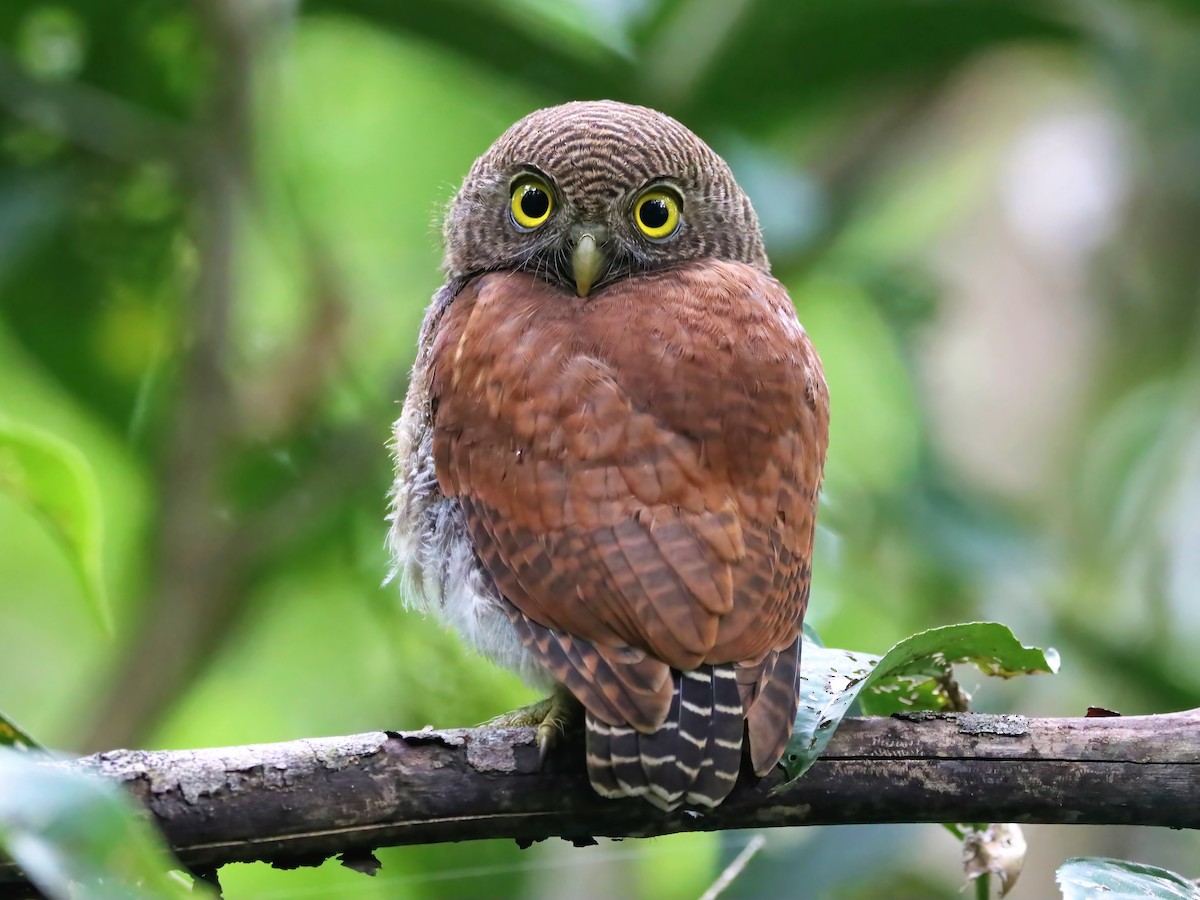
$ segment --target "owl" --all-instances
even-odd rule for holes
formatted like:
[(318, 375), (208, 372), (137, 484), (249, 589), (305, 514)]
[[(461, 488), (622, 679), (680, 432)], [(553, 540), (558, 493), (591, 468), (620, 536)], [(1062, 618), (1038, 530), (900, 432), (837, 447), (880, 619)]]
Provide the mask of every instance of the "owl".
[(641, 797), (663, 810), (715, 808), (730, 793), (744, 766), (761, 777), (778, 762), (790, 737), (797, 708), (802, 622), (808, 599), (817, 502), (828, 438), (828, 396), (821, 365), (783, 286), (771, 277), (756, 213), (722, 158), (679, 122), (652, 109), (600, 100), (535, 111), (511, 127), (476, 161), (445, 215), (445, 277), (425, 316), (408, 394), (393, 434), (396, 469), (389, 540), (403, 594), (411, 605), (437, 615), (486, 657), (548, 692), (551, 698), (501, 720), (535, 725), (544, 751), (563, 724), (582, 712), (589, 780), (603, 798)]

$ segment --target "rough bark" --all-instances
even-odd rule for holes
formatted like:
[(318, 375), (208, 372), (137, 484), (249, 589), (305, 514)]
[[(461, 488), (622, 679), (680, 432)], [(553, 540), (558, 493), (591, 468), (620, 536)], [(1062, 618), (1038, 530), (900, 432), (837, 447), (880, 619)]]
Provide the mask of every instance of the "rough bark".
[(360, 858), (379, 846), (506, 837), (524, 843), (554, 837), (585, 843), (595, 836), (648, 836), (680, 831), (851, 823), (974, 821), (1156, 825), (1200, 829), (1200, 709), (1188, 712), (1147, 717), (1043, 719), (968, 713), (846, 720), (817, 764), (801, 779), (785, 786), (780, 771), (754, 785), (744, 782), (716, 812), (662, 814), (640, 801), (607, 802), (590, 791), (582, 765), (582, 750), (568, 740), (540, 769), (532, 729), (476, 729), (366, 734), (241, 747), (187, 751), (112, 751), (61, 764), (120, 782), (154, 814), (180, 859), (200, 871), (235, 861), (267, 860), (282, 865), (316, 864), (337, 852)]

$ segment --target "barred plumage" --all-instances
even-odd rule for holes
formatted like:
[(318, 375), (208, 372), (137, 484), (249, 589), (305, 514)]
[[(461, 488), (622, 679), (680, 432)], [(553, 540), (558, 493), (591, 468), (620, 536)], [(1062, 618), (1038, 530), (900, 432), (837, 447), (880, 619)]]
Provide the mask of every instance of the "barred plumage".
[(588, 712), (586, 719), (587, 768), (593, 787), (604, 797), (639, 796), (666, 812), (685, 804), (702, 808), (714, 808), (729, 794), (737, 780), (742, 759), (744, 713), (732, 664), (672, 673), (671, 705), (663, 723), (651, 733), (640, 733), (631, 727), (609, 725)]

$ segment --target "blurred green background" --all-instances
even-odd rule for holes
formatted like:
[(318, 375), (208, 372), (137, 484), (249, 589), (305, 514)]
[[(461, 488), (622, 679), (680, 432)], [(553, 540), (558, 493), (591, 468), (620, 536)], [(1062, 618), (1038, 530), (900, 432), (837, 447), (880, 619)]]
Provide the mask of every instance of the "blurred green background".
[[(833, 399), (833, 430), (810, 617), (828, 644), (878, 652), (920, 628), (984, 618), (1008, 623), (1025, 642), (1060, 648), (1063, 674), (994, 686), (966, 676), (979, 708), (1078, 716), (1089, 703), (1141, 714), (1200, 706), (1200, 140), (1200, 9), (1189, 0), (444, 0), (440, 4), (375, 0), (73, 0), (0, 3), (0, 416), (56, 434), (85, 453), (100, 483), (106, 585), (114, 607), (115, 637), (102, 635), (62, 549), (26, 510), (0, 493), (0, 707), (49, 744), (73, 750), (239, 744), (378, 729), (475, 724), (532, 696), (402, 605), (383, 580), (389, 422), (399, 413), (422, 310), (439, 282), (439, 214), (474, 158), (510, 123), (532, 109), (574, 98), (611, 97), (658, 107), (681, 119), (727, 157), (761, 215), (771, 256), (824, 360)], [(605, 843), (590, 849), (497, 842), (386, 850), (374, 880), (329, 863), (315, 871), (232, 865), (221, 872), (228, 897), (697, 897), (749, 837), (730, 834)], [(777, 830), (729, 896), (956, 898), (959, 849), (938, 827)], [(1027, 828), (1031, 857), (1013, 898), (1054, 896), (1052, 869), (1072, 853), (1126, 856), (1200, 876), (1198, 837), (1149, 829)]]

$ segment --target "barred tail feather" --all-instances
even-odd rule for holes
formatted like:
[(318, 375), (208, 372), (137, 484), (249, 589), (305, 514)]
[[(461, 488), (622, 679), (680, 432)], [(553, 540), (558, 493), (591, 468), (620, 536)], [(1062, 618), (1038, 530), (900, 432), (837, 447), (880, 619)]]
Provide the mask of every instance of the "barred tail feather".
[(747, 729), (754, 772), (760, 776), (766, 776), (781, 758), (791, 738), (799, 700), (800, 681), (801, 637), (797, 636), (793, 644), (778, 654), (771, 672), (761, 689), (747, 716)]
[(685, 803), (712, 808), (721, 802), (732, 790), (740, 769), (745, 719), (733, 665), (703, 666), (688, 672), (672, 671), (673, 689), (669, 711), (664, 723), (654, 732), (641, 733), (628, 725), (610, 725), (588, 713), (586, 720), (587, 764), (592, 787), (602, 796), (613, 798), (639, 796), (667, 812)]
[(741, 765), (745, 719), (734, 665), (712, 666), (714, 712), (704, 762), (699, 776), (686, 797), (690, 803), (714, 808), (729, 794), (737, 780)]

